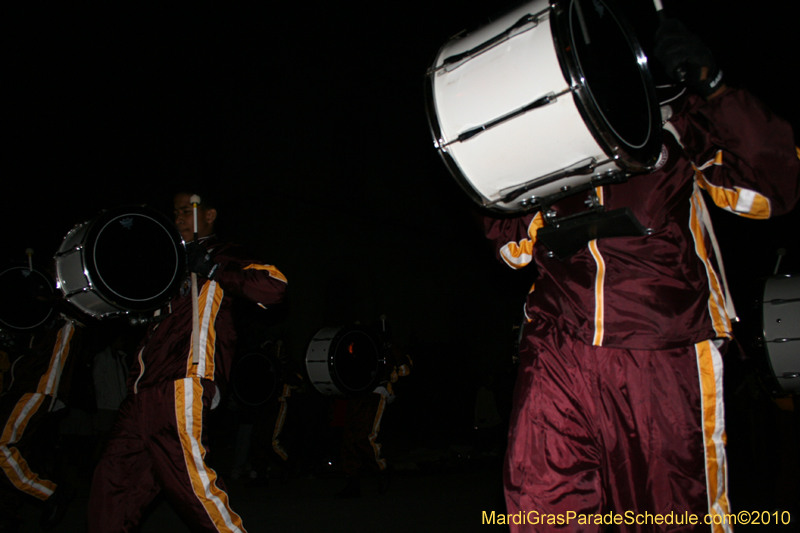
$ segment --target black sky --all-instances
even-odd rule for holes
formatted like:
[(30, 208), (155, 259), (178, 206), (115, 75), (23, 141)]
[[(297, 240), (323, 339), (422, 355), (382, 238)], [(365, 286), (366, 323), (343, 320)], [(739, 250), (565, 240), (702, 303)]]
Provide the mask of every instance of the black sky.
[[(2, 260), (21, 259), (25, 248), (33, 246), (39, 259), (47, 262), (71, 227), (92, 218), (102, 209), (128, 203), (145, 203), (166, 211), (173, 191), (185, 183), (211, 184), (224, 192), (225, 221), (230, 237), (252, 248), (285, 271), (290, 280), (293, 312), (287, 334), (300, 346), (319, 328), (388, 313), (415, 342), (446, 343), (471, 331), (473, 352), (495, 351), (514, 319), (531, 274), (514, 276), (495, 264), (473, 221), (473, 209), (433, 150), (424, 109), (423, 81), (426, 68), (449, 35), (481, 25), (513, 2), (412, 1), (403, 3), (348, 4), (315, 2), (291, 5), (195, 3), (182, 8), (120, 4), (93, 7), (58, 4), (3, 8), (13, 30), (7, 39), (4, 85), (8, 91), (3, 116), (6, 142), (1, 214), (5, 233)], [(797, 30), (788, 14), (789, 1), (746, 2), (664, 0), (665, 7), (710, 44), (733, 83), (745, 85), (800, 129), (794, 81), (797, 77)], [(745, 225), (721, 215), (723, 251), (738, 283), (771, 273), (775, 247), (790, 248), (785, 264), (797, 266), (797, 212), (778, 221)], [(647, 53), (657, 21), (650, 2), (622, 1)], [(742, 235), (760, 246), (755, 253), (741, 249)]]

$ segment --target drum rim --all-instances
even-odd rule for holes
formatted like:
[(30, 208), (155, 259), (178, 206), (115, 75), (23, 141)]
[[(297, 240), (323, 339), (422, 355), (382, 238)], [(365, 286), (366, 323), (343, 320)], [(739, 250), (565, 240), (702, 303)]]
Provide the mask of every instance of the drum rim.
[[(29, 270), (43, 277), (47, 282), (52, 294), (55, 295), (57, 289), (55, 279), (46, 272), (39, 268), (34, 264), (32, 270), (28, 264), (13, 262), (0, 266), (0, 276), (11, 270)], [(0, 319), (0, 329), (13, 333), (24, 333), (26, 334), (38, 331), (42, 327), (49, 323), (54, 316), (56, 310), (51, 307), (44, 319), (34, 325), (27, 327), (20, 327), (12, 325)]]
[(565, 80), (572, 89), (573, 98), (587, 128), (606, 155), (613, 159), (623, 170), (634, 173), (642, 173), (652, 171), (661, 151), (662, 141), (661, 116), (654, 85), (648, 65), (648, 60), (631, 26), (613, 0), (594, 0), (603, 4), (621, 29), (637, 59), (635, 63), (643, 82), (650, 111), (650, 129), (648, 137), (641, 148), (632, 147), (615, 134), (594, 100), (583, 75), (576, 54), (572, 51), (569, 18), (571, 7), (576, 0), (561, 1), (552, 0), (551, 26), (555, 49)]
[[(67, 300), (91, 315), (99, 318), (133, 312), (148, 312), (161, 308), (177, 291), (186, 277), (180, 274), (186, 270), (185, 244), (179, 232), (170, 219), (156, 209), (141, 205), (123, 205), (103, 210), (90, 220), (79, 224), (72, 228), (64, 239), (64, 243), (77, 231), (86, 226), (83, 237), (81, 255), (88, 289), (74, 294), (64, 295)], [(173, 279), (159, 295), (146, 301), (136, 301), (118, 295), (103, 281), (97, 270), (93, 250), (86, 248), (84, 243), (93, 243), (103, 228), (110, 222), (127, 214), (134, 214), (147, 217), (159, 223), (175, 245), (177, 260)], [(90, 293), (113, 308), (111, 311), (98, 313), (72, 300), (76, 295)], [(56, 259), (71, 252), (67, 250), (56, 253)], [(184, 253), (179, 253), (183, 247)], [(112, 295), (119, 296), (115, 299)]]
[(271, 402), (278, 394), (281, 387), (282, 381), (280, 373), (280, 366), (278, 358), (274, 355), (257, 350), (250, 350), (235, 358), (231, 366), (230, 377), (230, 392), (237, 400), (241, 400), (241, 395), (237, 389), (235, 380), (234, 379), (236, 370), (243, 360), (251, 356), (260, 356), (268, 360), (275, 371), (276, 379), (274, 388), (270, 395), (263, 401), (255, 404), (251, 403), (240, 402), (239, 405), (244, 408), (257, 408)]
[[(377, 370), (374, 377), (370, 380), (366, 386), (359, 390), (348, 389), (343, 382), (335, 370), (333, 356), (336, 350), (329, 350), (328, 357), (328, 368), (331, 375), (336, 380), (339, 387), (346, 390), (345, 394), (359, 395), (366, 392), (370, 392), (377, 386), (381, 379), (380, 364), (377, 366)], [(331, 341), (331, 346), (337, 345), (345, 335), (357, 331), (366, 335), (374, 345), (377, 354), (380, 355), (382, 351), (381, 340), (374, 330), (365, 326), (357, 325), (341, 328)]]

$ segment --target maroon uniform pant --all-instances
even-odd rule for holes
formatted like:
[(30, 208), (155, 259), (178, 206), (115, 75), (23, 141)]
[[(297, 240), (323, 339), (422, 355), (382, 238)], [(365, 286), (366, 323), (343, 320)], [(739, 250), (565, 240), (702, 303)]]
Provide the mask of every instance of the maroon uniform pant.
[(711, 341), (683, 348), (657, 351), (619, 349), (589, 346), (566, 336), (548, 324), (530, 324), (520, 352), (521, 364), (515, 393), (504, 476), (508, 519), (512, 531), (603, 531), (612, 521), (620, 531), (653, 531), (658, 514), (677, 531), (724, 531), (716, 522), (723, 522), (728, 511), (721, 359), (721, 354)]
[(349, 477), (355, 477), (364, 472), (377, 473), (386, 468), (386, 463), (380, 454), (380, 445), (376, 441), (386, 403), (385, 396), (375, 392), (366, 395), (349, 398), (348, 403), (341, 452), (342, 467), (345, 474)]
[(95, 471), (89, 502), (89, 533), (112, 533), (132, 531), (139, 522), (145, 509), (158, 493), (163, 490), (172, 506), (194, 531), (223, 532), (245, 532), (240, 517), (231, 510), (222, 480), (205, 463), (207, 440), (203, 430), (203, 421), (213, 396), (214, 385), (205, 387), (199, 378), (189, 378), (158, 385), (128, 396), (121, 407), (107, 447)]

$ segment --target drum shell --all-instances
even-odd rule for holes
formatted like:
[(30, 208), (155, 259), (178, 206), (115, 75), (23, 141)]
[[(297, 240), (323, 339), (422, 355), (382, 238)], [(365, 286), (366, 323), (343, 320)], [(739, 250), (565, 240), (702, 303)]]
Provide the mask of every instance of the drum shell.
[[(101, 318), (133, 312), (147, 312), (160, 308), (176, 292), (186, 275), (185, 246), (179, 233), (170, 220), (156, 210), (140, 206), (125, 206), (105, 211), (90, 221), (76, 225), (65, 237), (55, 256), (58, 286), (67, 301), (82, 311), (96, 318)], [(165, 280), (155, 289), (142, 296), (124, 295), (116, 291), (116, 287), (105, 282), (97, 265), (99, 252), (95, 247), (102, 234), (114, 223), (130, 217), (148, 225), (158, 242), (146, 243), (139, 248), (129, 250), (130, 255), (116, 258), (119, 262), (144, 260), (161, 268), (167, 275)], [(147, 272), (143, 270), (137, 274), (144, 280), (150, 279)]]
[(777, 392), (785, 394), (800, 393), (800, 274), (790, 274), (770, 277), (765, 280), (762, 308), (763, 345), (771, 374), (777, 386)]
[[(314, 336), (310, 342), (306, 353), (306, 368), (310, 381), (318, 391), (325, 395), (334, 396), (355, 396), (371, 392), (377, 387), (385, 373), (386, 362), (381, 341), (371, 330), (357, 326), (351, 326), (342, 328), (330, 327), (320, 329)], [(363, 368), (361, 373), (371, 377), (359, 380), (355, 383), (339, 371), (336, 359), (338, 349), (354, 336), (367, 343), (367, 349), (371, 350), (374, 357), (365, 361), (370, 368)]]
[[(632, 146), (624, 146), (603, 131), (603, 120), (582, 85), (575, 59), (562, 51), (570, 46), (557, 41), (565, 39), (564, 21), (560, 22), (547, 0), (538, 0), (521, 5), (484, 27), (446, 43), (438, 53), (427, 79), (427, 109), (435, 144), (450, 171), (473, 200), (498, 212), (528, 211), (538, 198), (558, 193), (614, 172), (644, 172), (655, 163), (660, 149), (660, 128), (658, 107), (648, 70), (641, 71), (642, 95), (648, 102), (648, 135)], [(472, 49), (509, 28), (527, 14), (543, 13), (537, 26), (522, 32), (460, 64), (450, 67), (443, 66), (447, 59)], [(490, 122), (549, 94), (559, 95), (554, 102), (525, 113), (462, 142), (453, 142), (461, 133)], [(598, 163), (589, 173), (550, 180), (553, 175), (591, 159)], [(508, 192), (533, 181), (541, 183), (517, 198), (501, 200)], [(631, 36), (631, 62), (640, 50)]]
[(118, 309), (91, 290), (92, 286), (83, 256), (82, 243), (90, 224), (87, 222), (74, 227), (67, 235), (58, 251), (56, 263), (56, 271), (59, 287), (64, 295), (70, 295), (67, 300), (83, 311), (93, 316), (105, 316), (118, 312)]

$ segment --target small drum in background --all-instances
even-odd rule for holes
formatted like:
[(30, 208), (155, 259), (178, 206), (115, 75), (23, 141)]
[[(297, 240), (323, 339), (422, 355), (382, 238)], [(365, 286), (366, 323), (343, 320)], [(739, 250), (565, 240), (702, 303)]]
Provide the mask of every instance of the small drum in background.
[(178, 230), (167, 217), (155, 210), (140, 206), (127, 206), (104, 211), (91, 221), (77, 225), (67, 234), (55, 256), (57, 281), (65, 299), (84, 312), (96, 318), (101, 318), (133, 312), (153, 311), (166, 303), (179, 288), (186, 276), (186, 257), (185, 246)]
[(778, 388), (776, 392), (785, 394), (800, 393), (800, 274), (770, 276), (765, 282), (762, 306), (763, 345), (772, 375)]
[(326, 395), (341, 396), (353, 396), (371, 392), (377, 387), (384, 375), (387, 362), (380, 337), (370, 329), (360, 326), (351, 326), (342, 328), (323, 328), (316, 333), (309, 344), (306, 355), (306, 368), (311, 382), (319, 392)]
[(282, 386), (281, 364), (276, 356), (260, 351), (251, 351), (237, 357), (233, 363), (229, 381), (230, 391), (236, 403), (244, 409), (256, 409), (264, 406), (279, 396)]
[(52, 276), (40, 270), (34, 266), (10, 264), (0, 269), (0, 320), (0, 329), (10, 333), (25, 334), (33, 334), (40, 328), (48, 324), (55, 314), (51, 300), (56, 294), (56, 285)]
[(434, 144), (451, 173), (474, 202), (498, 212), (519, 212), (538, 207), (537, 199), (567, 192), (613, 174), (647, 172), (655, 165), (661, 148), (660, 111), (645, 55), (630, 30), (603, 0), (536, 0), (521, 5), (475, 31), (449, 40), (439, 51), (426, 77), (426, 107)]

